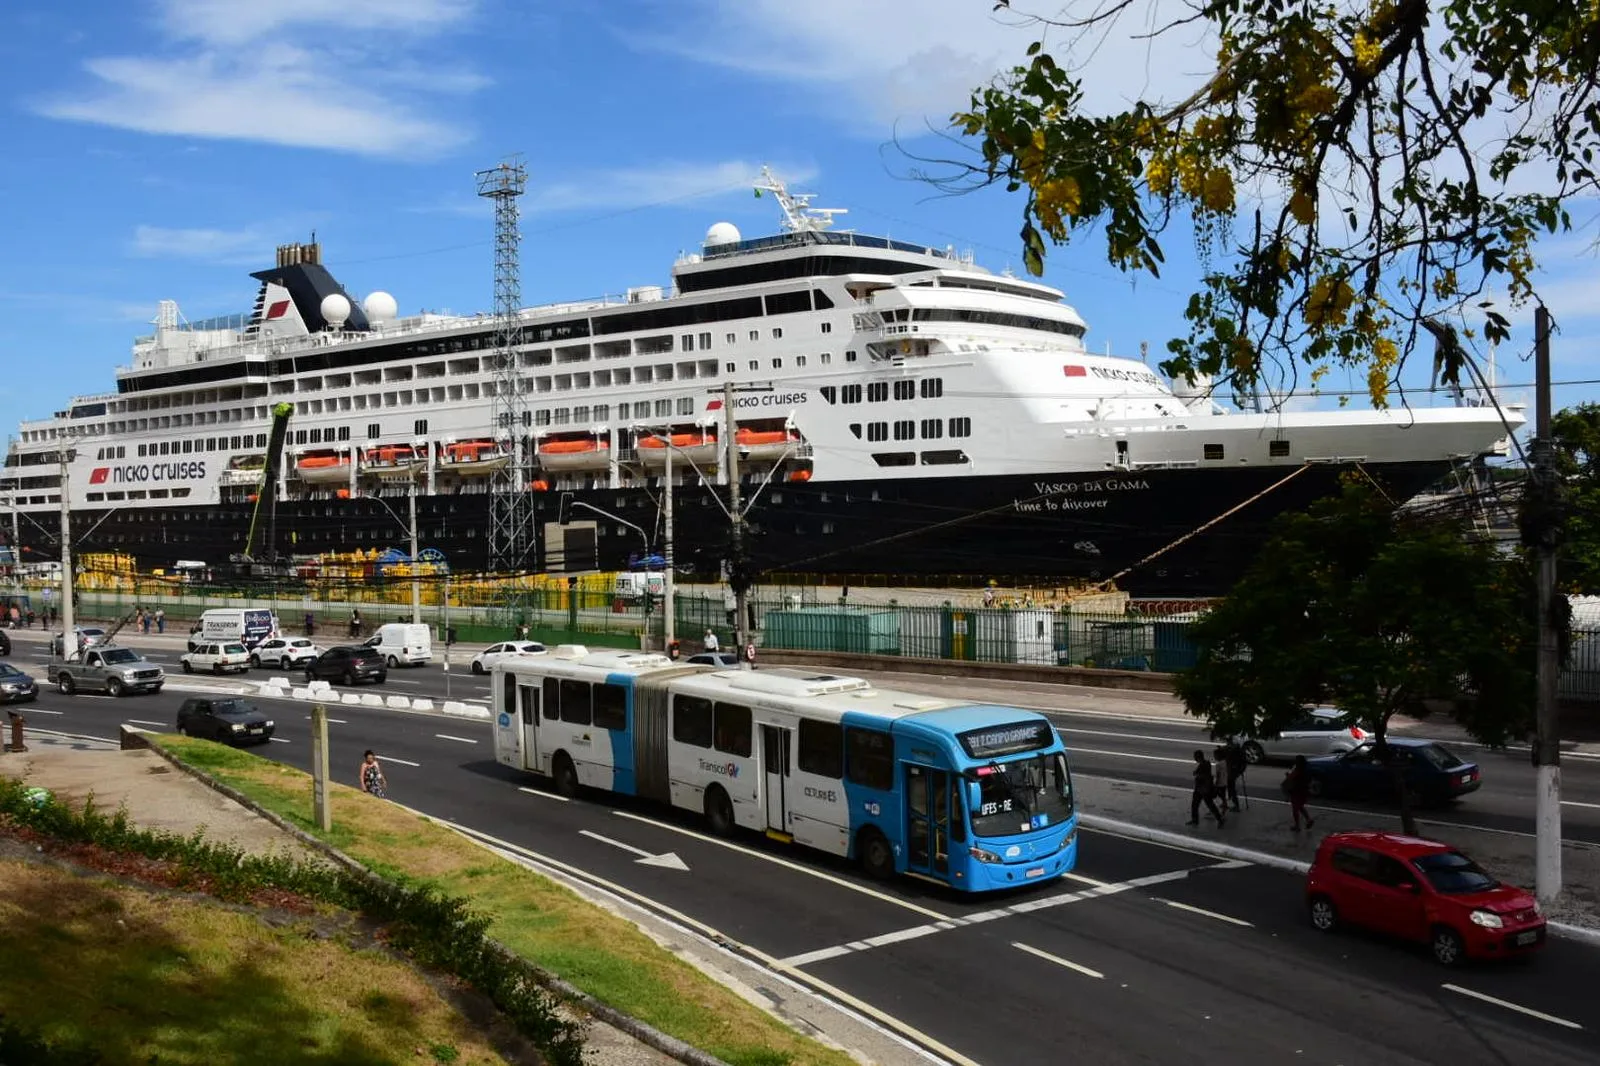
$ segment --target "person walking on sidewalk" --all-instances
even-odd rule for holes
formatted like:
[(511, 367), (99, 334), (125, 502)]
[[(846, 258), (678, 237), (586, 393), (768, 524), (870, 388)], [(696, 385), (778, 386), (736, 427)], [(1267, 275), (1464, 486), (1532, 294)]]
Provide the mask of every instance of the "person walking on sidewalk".
[(1219, 745), (1214, 748), (1212, 755), (1213, 759), (1212, 768), (1214, 793), (1219, 805), (1225, 810), (1227, 806), (1228, 773), (1225, 747)]
[(1285, 776), (1283, 786), (1291, 806), (1292, 830), (1296, 832), (1301, 830), (1300, 821), (1303, 815), (1307, 831), (1313, 827), (1314, 821), (1306, 807), (1310, 792), (1310, 773), (1305, 755), (1295, 756), (1294, 764)]
[(164, 634), (166, 617), (164, 608), (158, 606), (154, 613), (154, 618), (158, 634)]
[[(1227, 770), (1226, 782), (1227, 798), (1232, 810), (1236, 812), (1240, 810), (1240, 784), (1248, 768), (1248, 761), (1240, 744), (1231, 738), (1222, 750)], [(1248, 790), (1246, 786), (1245, 792), (1248, 798)]]
[(1225, 822), (1225, 817), (1216, 804), (1214, 796), (1215, 791), (1213, 769), (1203, 749), (1197, 749), (1193, 752), (1195, 763), (1193, 774), (1194, 786), (1191, 801), (1191, 816), (1187, 824), (1191, 826), (1199, 825), (1199, 809), (1202, 801), (1221, 827)]
[(373, 750), (365, 750), (359, 773), (362, 790), (380, 798), (386, 798), (386, 779)]

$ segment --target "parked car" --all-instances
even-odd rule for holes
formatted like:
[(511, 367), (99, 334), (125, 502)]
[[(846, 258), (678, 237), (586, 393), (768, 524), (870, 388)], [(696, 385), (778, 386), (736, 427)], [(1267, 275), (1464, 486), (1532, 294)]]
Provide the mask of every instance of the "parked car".
[(547, 649), (542, 643), (530, 641), (509, 641), (493, 645), (476, 655), (471, 661), (471, 672), (480, 675), (487, 673), (496, 663), (508, 659), (545, 654)]
[(323, 651), (311, 640), (304, 637), (275, 637), (263, 641), (251, 652), (250, 662), (253, 667), (274, 666), (284, 669), (300, 668), (305, 662), (316, 659)]
[(115, 698), (137, 692), (159, 692), (165, 680), (164, 670), (160, 666), (145, 659), (136, 651), (111, 645), (100, 644), (80, 649), (62, 661), (48, 663), (47, 670), (48, 680), (57, 686), (62, 694), (69, 695), (81, 690), (102, 690)]
[(1476, 790), (1482, 785), (1479, 767), (1462, 759), (1443, 745), (1433, 741), (1413, 738), (1387, 738), (1391, 764), (1378, 762), (1376, 743), (1370, 740), (1342, 755), (1307, 759), (1311, 796), (1387, 800), (1397, 799), (1398, 793), (1393, 764), (1399, 764), (1400, 786), (1405, 789), (1408, 802), (1417, 806), (1446, 803)]
[(1455, 965), (1468, 958), (1498, 958), (1536, 951), (1546, 942), (1546, 922), (1534, 897), (1524, 890), (1498, 882), (1459, 851), (1444, 843), (1380, 832), (1332, 833), (1323, 840), (1306, 880), (1306, 901), (1313, 926), (1329, 933), (1343, 923), (1430, 945), (1435, 959), (1443, 965)]
[[(74, 631), (77, 635), (77, 645), (79, 649), (105, 643), (109, 637), (104, 629), (96, 627), (74, 627)], [(51, 654), (58, 656), (62, 655), (64, 635), (59, 633), (52, 638), (51, 649)]]
[(388, 666), (383, 655), (373, 648), (346, 645), (329, 648), (314, 660), (308, 661), (304, 667), (306, 681), (319, 679), (336, 680), (352, 685), (361, 680), (370, 680), (376, 683), (383, 683), (387, 678)]
[(275, 723), (253, 704), (239, 698), (219, 698), (193, 697), (185, 700), (177, 712), (176, 725), (180, 734), (210, 739), (229, 744), (245, 742), (266, 743), (274, 733)]
[(1302, 755), (1309, 757), (1341, 754), (1355, 748), (1371, 736), (1358, 725), (1347, 723), (1345, 712), (1333, 707), (1306, 708), (1306, 713), (1291, 723), (1275, 738), (1250, 738), (1242, 736), (1235, 738), (1242, 748), (1247, 761), (1254, 764), (1270, 761), (1292, 761), (1295, 756)]
[(196, 648), (181, 655), (180, 662), (185, 673), (192, 673), (196, 671), (207, 671), (217, 674), (246, 671), (251, 666), (251, 655), (242, 643), (199, 643)]
[(739, 669), (741, 664), (738, 656), (734, 653), (717, 651), (697, 653), (688, 657), (683, 662), (692, 665), (704, 665), (711, 666), (721, 669)]
[(0, 702), (23, 702), (35, 700), (39, 694), (36, 680), (26, 673), (7, 663), (0, 663)]

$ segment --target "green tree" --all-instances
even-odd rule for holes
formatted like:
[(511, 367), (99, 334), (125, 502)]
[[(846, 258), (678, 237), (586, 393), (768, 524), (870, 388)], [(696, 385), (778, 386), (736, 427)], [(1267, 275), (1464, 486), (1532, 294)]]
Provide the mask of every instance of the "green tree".
[(969, 108), (951, 117), (956, 130), (980, 144), (981, 158), (945, 180), (956, 186), (997, 183), (1026, 193), (1021, 234), (1027, 269), (1041, 273), (1048, 240), (1061, 244), (1091, 229), (1104, 235), (1109, 262), (1123, 270), (1159, 273), (1162, 236), (1176, 219), (1192, 221), (1207, 269), (1185, 310), (1190, 335), (1171, 341), (1163, 372), (1177, 376), (1212, 375), (1248, 392), (1270, 372), (1293, 385), (1305, 371), (1313, 384), (1335, 365), (1363, 371), (1373, 402), (1385, 406), (1405, 358), (1432, 333), (1444, 381), (1458, 382), (1464, 354), (1455, 323), (1493, 343), (1508, 338), (1509, 321), (1482, 296), (1502, 288), (1516, 306), (1534, 297), (1535, 235), (1570, 228), (1566, 201), (1597, 189), (1592, 160), (1600, 141), (1600, 6), (1585, 0), (1372, 0), (1367, 5), (1311, 0), (1194, 0), (1172, 21), (1153, 30), (1142, 22), (1131, 32), (1182, 35), (1214, 46), (1214, 69), (1183, 101), (1140, 100), (1114, 115), (1086, 111), (1081, 72), (1093, 76), (1093, 47), (1125, 17), (1142, 18), (1132, 0), (1078, 0), (1056, 20), (1038, 20), (1065, 42), (1060, 62), (1035, 42), (1026, 65), (973, 94)]
[[(1396, 713), (1424, 716), (1443, 703), (1476, 740), (1497, 746), (1526, 733), (1533, 721), (1536, 636), (1532, 577), (1519, 556), (1503, 556), (1492, 544), (1473, 538), (1457, 522), (1397, 513), (1368, 482), (1350, 479), (1340, 494), (1314, 504), (1309, 512), (1284, 516), (1247, 574), (1192, 630), (1200, 651), (1195, 667), (1177, 677), (1177, 690), (1189, 713), (1207, 721), (1215, 736), (1274, 737), (1310, 704), (1332, 703), (1374, 734), (1380, 759), (1386, 760), (1389, 722)], [(1405, 831), (1415, 833), (1412, 803), (1401, 789), (1401, 815)]]
[(1559, 411), (1551, 421), (1562, 493), (1561, 540), (1558, 559), (1558, 583), (1564, 591), (1581, 594), (1600, 593), (1600, 404), (1587, 403)]

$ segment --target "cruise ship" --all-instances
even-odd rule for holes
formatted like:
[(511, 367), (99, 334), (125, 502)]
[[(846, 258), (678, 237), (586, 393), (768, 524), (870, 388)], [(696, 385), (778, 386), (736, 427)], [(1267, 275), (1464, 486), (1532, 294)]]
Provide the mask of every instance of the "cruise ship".
[[(77, 397), (52, 417), (21, 423), (0, 473), (1, 526), (28, 562), (56, 558), (64, 470), (76, 551), (131, 554), (144, 566), (310, 561), (324, 554), (407, 548), (409, 494), (416, 494), (418, 540), (459, 572), (488, 569), (491, 485), (518, 486), (530, 494), (534, 535), (518, 571), (559, 570), (577, 560), (571, 526), (589, 526), (595, 554), (581, 563), (609, 570), (660, 550), (669, 450), (679, 565), (712, 578), (727, 561), (730, 448), (749, 518), (748, 557), (755, 574), (826, 574), (842, 580), (936, 575), (948, 580), (1110, 581), (1141, 596), (1224, 593), (1262, 542), (1272, 517), (1335, 490), (1340, 473), (1360, 467), (1398, 501), (1505, 445), (1508, 424), (1494, 405), (1387, 410), (1227, 411), (1205, 381), (1168, 382), (1139, 360), (1093, 352), (1084, 320), (1056, 288), (978, 267), (969, 255), (835, 228), (836, 216), (764, 171), (758, 185), (782, 211), (778, 234), (747, 240), (728, 222), (712, 224), (698, 253), (678, 255), (668, 286), (639, 286), (616, 298), (528, 307), (517, 316), (517, 404), (498, 404), (494, 315), (397, 314), (397, 300), (381, 291), (356, 300), (328, 271), (317, 242), (280, 246), (247, 314), (190, 323), (166, 300), (109, 392)], [(288, 414), (280, 461), (269, 461), (275, 415)], [(498, 424), (505, 408), (520, 410), (520, 427)]]

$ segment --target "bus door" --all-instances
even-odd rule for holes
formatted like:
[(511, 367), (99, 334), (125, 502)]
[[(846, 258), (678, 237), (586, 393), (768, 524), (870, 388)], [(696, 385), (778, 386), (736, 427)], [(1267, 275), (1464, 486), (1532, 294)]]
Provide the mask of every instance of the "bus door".
[(945, 770), (909, 763), (904, 765), (907, 856), (907, 870), (944, 880), (948, 877), (951, 815), (950, 798), (951, 775)]
[(540, 688), (533, 684), (518, 685), (518, 707), (520, 714), (521, 763), (517, 764), (524, 768), (541, 772), (541, 764), (537, 739), (539, 726)]
[(496, 702), (495, 729), (495, 747), (497, 760), (504, 764), (520, 769), (525, 768), (522, 752), (522, 739), (524, 728), (520, 719), (516, 698), (516, 677), (509, 673), (501, 674), (499, 698)]
[(763, 724), (761, 728), (764, 773), (766, 820), (768, 834), (789, 835), (788, 820), (787, 782), (790, 771), (790, 746), (791, 730), (778, 726)]

